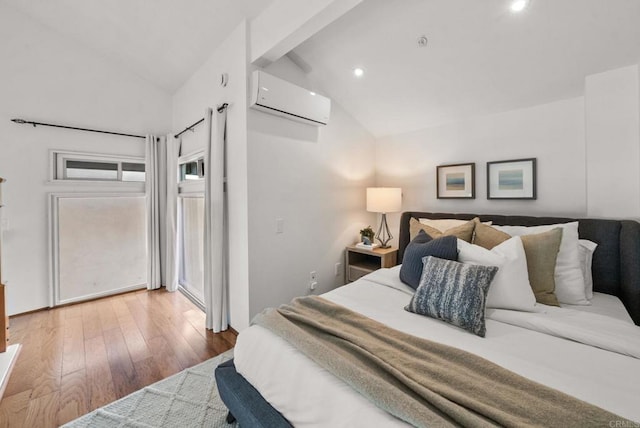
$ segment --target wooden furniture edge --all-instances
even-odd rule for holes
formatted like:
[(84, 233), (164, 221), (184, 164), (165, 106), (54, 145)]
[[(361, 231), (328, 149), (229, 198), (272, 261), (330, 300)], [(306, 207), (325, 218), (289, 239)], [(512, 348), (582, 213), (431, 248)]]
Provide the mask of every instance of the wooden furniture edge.
[(383, 256), (398, 250), (398, 247), (382, 248), (367, 249), (363, 248), (356, 247), (355, 245), (350, 245), (346, 247), (348, 250), (364, 254), (370, 254), (378, 256)]

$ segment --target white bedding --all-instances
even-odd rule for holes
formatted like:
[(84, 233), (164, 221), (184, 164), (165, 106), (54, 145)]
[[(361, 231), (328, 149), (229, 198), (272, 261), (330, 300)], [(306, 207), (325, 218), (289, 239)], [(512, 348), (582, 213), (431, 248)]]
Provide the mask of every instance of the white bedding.
[(594, 292), (591, 301), (591, 305), (571, 305), (561, 304), (561, 307), (585, 312), (589, 312), (614, 318), (630, 323), (631, 325), (635, 325), (631, 317), (624, 307), (623, 303), (615, 296), (597, 292)]
[[(525, 377), (559, 390), (632, 420), (640, 422), (640, 360), (631, 357), (487, 318), (487, 337), (480, 338), (443, 322), (404, 311), (414, 291), (399, 281), (397, 268), (381, 269), (353, 283), (336, 289), (322, 296), (327, 299), (395, 328), (416, 336), (446, 344), (474, 353)], [(330, 426), (334, 427), (373, 426), (400, 426), (405, 424), (376, 407), (345, 384), (307, 358), (296, 349), (264, 328), (253, 326), (239, 334), (234, 353), (236, 368), (262, 395), (274, 407), (295, 426)], [(610, 319), (614, 326), (626, 326), (640, 336), (640, 327), (629, 326), (627, 322)], [(581, 311), (578, 317), (585, 320), (592, 316), (589, 311)], [(562, 314), (563, 309), (555, 308), (546, 313), (555, 315)], [(585, 308), (598, 307), (598, 300), (594, 299), (594, 305)], [(612, 309), (612, 301), (608, 301), (607, 311)], [(546, 314), (530, 313), (530, 317)]]

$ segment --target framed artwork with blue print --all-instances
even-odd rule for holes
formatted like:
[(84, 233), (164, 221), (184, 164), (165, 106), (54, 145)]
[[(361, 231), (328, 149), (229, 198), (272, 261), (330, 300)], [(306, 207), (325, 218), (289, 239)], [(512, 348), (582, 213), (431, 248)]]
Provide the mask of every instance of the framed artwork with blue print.
[(475, 163), (466, 163), (464, 164), (459, 164), (443, 165), (437, 166), (437, 173), (436, 177), (437, 185), (437, 199), (475, 199)]
[(487, 162), (487, 199), (525, 199), (534, 200), (537, 198), (536, 185), (536, 158), (523, 159)]

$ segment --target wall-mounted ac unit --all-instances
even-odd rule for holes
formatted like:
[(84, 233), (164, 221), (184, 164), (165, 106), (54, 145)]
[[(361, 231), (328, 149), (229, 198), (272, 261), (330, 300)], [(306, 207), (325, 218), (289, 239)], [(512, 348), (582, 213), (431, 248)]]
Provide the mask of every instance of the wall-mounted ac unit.
[(252, 76), (251, 97), (250, 106), (255, 109), (304, 123), (316, 125), (326, 125), (329, 119), (331, 106), (331, 100), (328, 98), (256, 69)]

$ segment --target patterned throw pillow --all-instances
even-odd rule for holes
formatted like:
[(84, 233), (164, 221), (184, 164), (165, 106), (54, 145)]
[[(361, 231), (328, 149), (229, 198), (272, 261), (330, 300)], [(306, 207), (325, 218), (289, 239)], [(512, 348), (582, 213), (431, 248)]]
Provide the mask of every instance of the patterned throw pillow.
[(486, 332), (485, 321), (485, 307), (487, 293), (492, 280), (499, 268), (493, 266), (488, 266), (464, 264), (453, 261), (439, 259), (428, 255), (424, 260), (424, 267), (419, 286), (405, 310), (445, 321), (484, 338)]
[(456, 236), (446, 236), (436, 239), (432, 239), (424, 230), (420, 230), (417, 236), (408, 245), (405, 250), (399, 275), (400, 280), (414, 289), (418, 288), (423, 270), (423, 259), (426, 255), (454, 261), (458, 259), (457, 240)]

